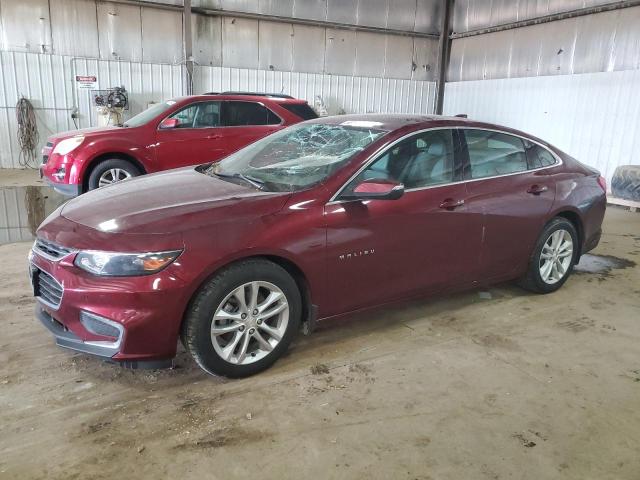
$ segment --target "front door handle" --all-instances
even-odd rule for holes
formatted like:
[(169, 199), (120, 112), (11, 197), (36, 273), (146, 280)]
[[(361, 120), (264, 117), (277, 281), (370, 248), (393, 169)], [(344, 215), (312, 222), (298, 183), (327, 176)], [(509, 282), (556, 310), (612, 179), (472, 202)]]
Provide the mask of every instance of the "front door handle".
[(544, 192), (548, 190), (548, 187), (543, 185), (539, 185), (535, 184), (537, 185), (532, 185), (526, 192), (534, 195), (539, 195)]
[(455, 200), (451, 198), (450, 198), (443, 200), (439, 206), (440, 208), (448, 210), (452, 210), (456, 209), (456, 208), (464, 205), (464, 200)]
[(222, 135), (218, 134), (212, 134), (205, 137), (208, 139), (218, 139), (222, 137)]

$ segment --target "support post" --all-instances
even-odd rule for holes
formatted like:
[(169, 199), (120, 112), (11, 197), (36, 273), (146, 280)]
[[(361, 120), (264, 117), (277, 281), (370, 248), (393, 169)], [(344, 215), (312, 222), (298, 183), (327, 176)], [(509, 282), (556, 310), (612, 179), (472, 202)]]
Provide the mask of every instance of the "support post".
[(436, 102), (436, 108), (435, 113), (439, 115), (443, 114), (444, 95), (446, 78), (449, 62), (449, 55), (451, 42), (450, 35), (450, 21), (453, 9), (453, 0), (442, 0), (442, 17), (438, 49), (438, 62)]
[(193, 95), (193, 77), (194, 65), (192, 43), (192, 29), (191, 0), (184, 0), (183, 17), (183, 39), (186, 69), (187, 73), (187, 95)]

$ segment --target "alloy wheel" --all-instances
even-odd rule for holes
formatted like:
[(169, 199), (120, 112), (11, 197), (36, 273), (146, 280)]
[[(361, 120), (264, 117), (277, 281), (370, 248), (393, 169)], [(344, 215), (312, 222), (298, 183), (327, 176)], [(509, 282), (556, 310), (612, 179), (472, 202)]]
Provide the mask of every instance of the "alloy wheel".
[(289, 305), (286, 297), (281, 289), (272, 283), (261, 281), (253, 281), (239, 286), (226, 296), (216, 310), (211, 325), (211, 339), (215, 351), (222, 359), (232, 364), (245, 365), (258, 361), (268, 355), (280, 342), (286, 331), (289, 319)]
[(98, 183), (98, 187), (102, 187), (108, 185), (124, 180), (131, 178), (132, 174), (125, 170), (120, 168), (112, 168), (105, 171), (99, 178)]
[(550, 234), (543, 246), (539, 262), (539, 269), (540, 275), (543, 281), (548, 284), (554, 284), (562, 280), (569, 270), (573, 256), (573, 240), (571, 235), (567, 230), (559, 229)]

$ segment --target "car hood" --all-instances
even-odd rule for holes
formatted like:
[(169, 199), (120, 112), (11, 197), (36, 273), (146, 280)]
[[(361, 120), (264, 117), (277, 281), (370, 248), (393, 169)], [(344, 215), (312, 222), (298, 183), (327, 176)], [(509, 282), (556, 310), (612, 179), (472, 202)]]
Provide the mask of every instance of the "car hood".
[(91, 137), (100, 136), (106, 134), (112, 134), (115, 130), (122, 131), (124, 127), (109, 126), (105, 127), (97, 127), (80, 129), (61, 132), (48, 137), (48, 141), (52, 143), (56, 143), (62, 140), (80, 135), (87, 137)]
[(290, 194), (262, 192), (251, 187), (233, 183), (203, 174), (192, 167), (163, 172), (125, 181), (89, 192), (68, 202), (61, 211), (61, 215), (71, 221), (103, 232), (139, 233), (160, 234), (177, 233), (221, 222), (255, 219), (281, 210)]

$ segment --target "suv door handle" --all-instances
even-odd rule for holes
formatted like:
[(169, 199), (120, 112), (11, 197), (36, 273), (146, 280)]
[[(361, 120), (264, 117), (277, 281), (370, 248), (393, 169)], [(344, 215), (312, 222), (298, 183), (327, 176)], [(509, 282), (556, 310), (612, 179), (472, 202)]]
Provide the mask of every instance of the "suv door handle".
[(464, 200), (455, 200), (451, 198), (446, 198), (448, 199), (443, 200), (439, 206), (440, 208), (448, 210), (452, 210), (456, 209), (456, 208), (464, 205)]
[(222, 135), (218, 134), (211, 134), (206, 137), (208, 139), (217, 139), (222, 137)]
[(534, 195), (538, 195), (548, 190), (548, 187), (543, 185), (539, 185), (535, 184), (537, 185), (532, 185), (526, 192)]

